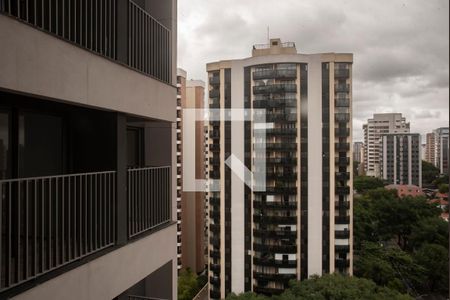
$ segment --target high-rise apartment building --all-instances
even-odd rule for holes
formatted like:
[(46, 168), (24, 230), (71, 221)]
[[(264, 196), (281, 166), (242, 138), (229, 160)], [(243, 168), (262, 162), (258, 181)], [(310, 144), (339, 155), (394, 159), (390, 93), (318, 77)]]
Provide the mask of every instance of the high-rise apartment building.
[(372, 119), (368, 119), (368, 123), (363, 125), (364, 135), (364, 152), (365, 150), (364, 158), (366, 175), (370, 176), (381, 177), (380, 154), (381, 156), (381, 135), (391, 133), (410, 133), (410, 123), (403, 117), (401, 113), (384, 113), (382, 114), (374, 114)]
[[(209, 132), (208, 170), (209, 178), (220, 182), (220, 191), (209, 191), (209, 271), (210, 297), (214, 299), (224, 298), (228, 293), (250, 291), (267, 294), (278, 294), (288, 287), (288, 281), (305, 279), (312, 275), (338, 272), (352, 274), (352, 158), (351, 146), (352, 118), (352, 54), (325, 53), (321, 54), (298, 54), (294, 43), (283, 43), (278, 39), (272, 39), (268, 45), (257, 45), (253, 47), (252, 56), (244, 59), (214, 62), (207, 65), (209, 84), (209, 109), (233, 109), (233, 113), (241, 114), (238, 109), (265, 109), (266, 124), (262, 125), (250, 121), (242, 122), (226, 119), (210, 121)], [(266, 171), (266, 188), (262, 191), (253, 191), (224, 163), (232, 154), (249, 169), (256, 174)], [(260, 132), (265, 132), (266, 140), (260, 138)]]
[(390, 184), (399, 185), (415, 185), (421, 187), (422, 170), (421, 157), (421, 139), (420, 134), (416, 133), (404, 134), (399, 133), (395, 134), (383, 134), (381, 137), (381, 150), (380, 161), (382, 178)]
[(426, 161), (433, 164), (434, 166), (435, 162), (435, 134), (432, 132), (426, 134), (426, 138), (425, 155), (425, 161)]
[[(429, 155), (430, 162), (436, 166), (439, 170), (441, 174), (448, 173), (448, 168), (449, 146), (449, 141), (448, 137), (449, 135), (449, 131), (448, 127), (442, 127), (436, 129), (431, 133), (427, 134), (427, 148)], [(428, 135), (430, 135), (430, 141), (428, 141)]]
[(0, 269), (0, 299), (52, 299), (78, 300), (83, 299), (175, 299), (177, 291), (175, 177), (176, 71), (176, 1), (127, 1), (0, 1)]
[[(205, 82), (198, 80), (186, 80), (186, 71), (179, 68), (177, 70), (177, 214), (178, 230), (177, 234), (178, 256), (178, 269), (187, 268), (198, 274), (205, 270), (205, 258), (204, 254), (205, 250), (205, 192), (183, 192), (183, 144), (186, 143), (183, 139), (183, 109), (200, 109), (204, 107), (204, 98)], [(195, 125), (194, 135), (192, 136), (195, 141), (189, 141), (198, 145), (195, 154), (195, 179), (205, 179), (205, 170), (204, 166), (205, 154), (203, 147), (204, 143), (204, 122), (198, 121)]]
[(364, 145), (363, 142), (354, 142), (353, 145), (353, 161), (356, 162), (361, 163), (363, 160), (363, 149)]

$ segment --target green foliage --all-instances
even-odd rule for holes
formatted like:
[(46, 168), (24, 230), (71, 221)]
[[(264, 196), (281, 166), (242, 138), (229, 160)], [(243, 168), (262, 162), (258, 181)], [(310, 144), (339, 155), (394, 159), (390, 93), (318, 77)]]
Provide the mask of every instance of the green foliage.
[(431, 183), (436, 187), (438, 187), (442, 184), (447, 184), (447, 186), (449, 182), (449, 178), (448, 174), (443, 174), (439, 176)]
[(449, 191), (449, 185), (444, 183), (443, 183), (439, 185), (438, 188), (440, 193), (448, 193)]
[(400, 293), (394, 290), (384, 287), (377, 286), (373, 281), (365, 279), (334, 274), (320, 277), (315, 276), (307, 280), (300, 282), (292, 282), (291, 287), (281, 295), (277, 297), (272, 297), (278, 300), (292, 299), (319, 300), (324, 300), (331, 299), (335, 300), (354, 299), (399, 299), (411, 299), (409, 296), (400, 294)]
[(340, 275), (336, 274), (326, 275), (320, 277), (314, 276), (307, 280), (299, 282), (291, 281), (291, 287), (278, 296), (266, 297), (261, 295), (257, 295), (253, 293), (244, 293), (239, 295), (231, 294), (227, 296), (226, 300), (266, 300), (270, 299), (277, 300), (326, 300), (330, 299), (337, 300), (373, 300), (380, 299), (409, 300), (413, 298), (388, 288), (377, 286), (373, 281), (359, 278)]
[(434, 185), (433, 181), (435, 181), (439, 176), (440, 170), (432, 164), (426, 161), (422, 160), (422, 185), (427, 186)]
[(204, 276), (198, 276), (188, 268), (185, 270), (181, 270), (178, 279), (178, 300), (192, 300), (197, 293), (201, 290), (205, 284)]
[(228, 300), (266, 300), (270, 298), (250, 292), (245, 292), (247, 293), (244, 293), (237, 295), (233, 293), (227, 294), (229, 295), (225, 298)]
[(449, 264), (448, 249), (440, 245), (432, 244), (424, 244), (414, 255), (415, 260), (425, 271), (426, 279), (422, 282), (424, 282), (423, 290), (429, 291), (433, 293), (440, 293), (448, 296), (448, 289), (449, 277), (448, 268)]
[(354, 249), (355, 253), (354, 270), (355, 275), (373, 280), (376, 284), (394, 289), (402, 293), (407, 292), (415, 296), (422, 294), (438, 293), (445, 294), (448, 290), (448, 224), (439, 217), (441, 210), (434, 205), (428, 204), (424, 197), (412, 197), (398, 198), (395, 191), (390, 191), (383, 189), (376, 189), (366, 192), (363, 196), (355, 197), (354, 204)]
[(367, 176), (358, 176), (354, 178), (353, 185), (355, 190), (359, 193), (364, 193), (370, 190), (375, 189), (382, 187), (386, 185), (384, 181), (378, 178)]

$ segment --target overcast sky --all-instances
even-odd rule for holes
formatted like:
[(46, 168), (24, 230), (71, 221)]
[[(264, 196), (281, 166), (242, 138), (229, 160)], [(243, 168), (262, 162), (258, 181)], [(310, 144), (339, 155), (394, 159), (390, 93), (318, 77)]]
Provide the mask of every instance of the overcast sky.
[(190, 79), (206, 79), (205, 63), (220, 60), (250, 57), (252, 45), (267, 42), (267, 27), (270, 27), (270, 37), (295, 42), (299, 53), (350, 52), (354, 54), (353, 90), (354, 140), (362, 140), (362, 125), (373, 113), (402, 112), (411, 123), (411, 131), (423, 134), (437, 127), (449, 125), (449, 0), (300, 0), (178, 0), (178, 66), (186, 70)]

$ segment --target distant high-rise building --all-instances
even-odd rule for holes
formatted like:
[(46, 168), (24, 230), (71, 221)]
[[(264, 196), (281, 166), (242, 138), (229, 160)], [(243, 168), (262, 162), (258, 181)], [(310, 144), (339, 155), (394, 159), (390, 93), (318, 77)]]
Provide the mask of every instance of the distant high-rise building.
[(410, 133), (410, 125), (402, 115), (401, 113), (384, 113), (382, 114), (374, 114), (372, 119), (368, 119), (367, 123), (363, 125), (364, 135), (364, 157), (366, 174), (369, 176), (381, 177), (380, 159), (381, 143), (381, 135), (389, 133)]
[(362, 143), (364, 142), (354, 142), (353, 147), (353, 158), (354, 162), (356, 162), (361, 163), (363, 160), (363, 152), (362, 154), (364, 144)]
[(439, 169), (441, 174), (449, 174), (449, 127), (442, 127), (437, 129), (433, 130), (434, 138), (434, 165)]
[(434, 165), (435, 165), (435, 134), (432, 132), (426, 134), (426, 138), (425, 157), (425, 161), (426, 161)]
[(381, 137), (381, 145), (380, 162), (382, 178), (390, 184), (409, 185), (415, 185), (421, 187), (422, 170), (421, 159), (421, 139), (420, 134), (416, 133), (403, 134), (401, 133), (396, 133), (394, 134), (383, 134)]
[[(178, 230), (177, 234), (178, 256), (178, 269), (184, 268), (188, 268), (197, 273), (201, 273), (205, 268), (205, 247), (204, 243), (205, 239), (205, 192), (183, 192), (183, 145), (185, 141), (183, 141), (183, 109), (200, 109), (204, 107), (204, 98), (205, 82), (198, 80), (186, 80), (186, 71), (179, 68), (177, 71), (177, 214)], [(195, 179), (205, 179), (205, 153), (202, 146), (195, 153)], [(196, 145), (200, 145), (204, 145), (204, 123), (198, 120), (195, 125), (194, 133), (192, 136)]]
[[(220, 192), (209, 192), (210, 218), (209, 271), (210, 297), (214, 299), (224, 298), (231, 292), (252, 291), (265, 294), (280, 294), (292, 279), (305, 279), (315, 274), (336, 273), (352, 274), (352, 144), (352, 54), (325, 53), (321, 54), (298, 54), (294, 43), (283, 43), (278, 39), (271, 39), (269, 45), (255, 45), (251, 58), (214, 62), (207, 65), (209, 81), (209, 107), (217, 109), (265, 109), (267, 123), (263, 126), (252, 122), (211, 121), (209, 125), (209, 178), (220, 181)], [(266, 171), (266, 191), (253, 191), (224, 163), (232, 153), (254, 173)], [(263, 131), (267, 132), (265, 141), (255, 134)], [(266, 148), (263, 154), (257, 151)]]

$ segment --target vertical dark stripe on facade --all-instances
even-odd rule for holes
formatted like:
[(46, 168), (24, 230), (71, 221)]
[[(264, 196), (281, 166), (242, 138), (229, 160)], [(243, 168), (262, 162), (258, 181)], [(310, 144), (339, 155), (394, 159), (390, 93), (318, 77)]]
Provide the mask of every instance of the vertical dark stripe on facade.
[[(251, 189), (245, 184), (244, 206), (245, 212), (244, 216), (245, 232), (245, 255), (244, 259), (245, 267), (245, 287), (245, 291), (251, 291), (252, 278), (251, 273), (251, 255), (248, 254), (251, 249), (251, 238), (252, 234), (251, 229), (252, 224), (251, 205)], [(251, 171), (251, 122), (244, 122), (244, 142), (245, 140), (244, 149), (245, 155), (244, 162), (245, 166)], [(244, 70), (244, 109), (251, 109), (251, 68), (247, 66)]]
[(300, 121), (300, 136), (301, 140), (300, 151), (301, 185), (300, 187), (301, 221), (301, 278), (306, 280), (308, 273), (308, 269), (307, 265), (308, 259), (307, 243), (308, 239), (308, 227), (307, 229), (308, 221), (308, 64), (300, 64), (300, 110), (301, 114)]
[(330, 241), (329, 236), (330, 232), (329, 221), (330, 215), (329, 211), (330, 191), (330, 141), (330, 114), (329, 71), (329, 63), (322, 63), (322, 184), (322, 208), (323, 212), (322, 217), (323, 218), (322, 223), (322, 267), (324, 273), (329, 273), (329, 247)]
[[(211, 261), (210, 268), (213, 274), (210, 278), (210, 299), (220, 298), (220, 278), (221, 274), (220, 257), (220, 246), (222, 242), (220, 233), (224, 228), (220, 228), (220, 209), (221, 205), (220, 192), (211, 192), (209, 198), (211, 224), (215, 224), (209, 227), (210, 233), (210, 240), (209, 240), (211, 252), (209, 253)], [(210, 179), (220, 180), (220, 121), (211, 121), (209, 136), (213, 143), (210, 147), (210, 153), (212, 153), (209, 163), (210, 166), (208, 171)], [(209, 107), (212, 109), (220, 109), (220, 71), (215, 71), (210, 76), (209, 81), (211, 88), (209, 92)]]
[[(231, 254), (231, 197), (232, 199), (231, 190), (231, 170), (228, 166), (224, 166), (225, 168), (225, 295), (231, 292), (231, 265), (232, 261)], [(224, 101), (224, 105), (225, 109), (231, 109), (231, 69), (225, 69)], [(224, 138), (225, 142), (225, 161), (231, 154), (231, 123), (226, 112), (225, 123), (225, 134)]]

